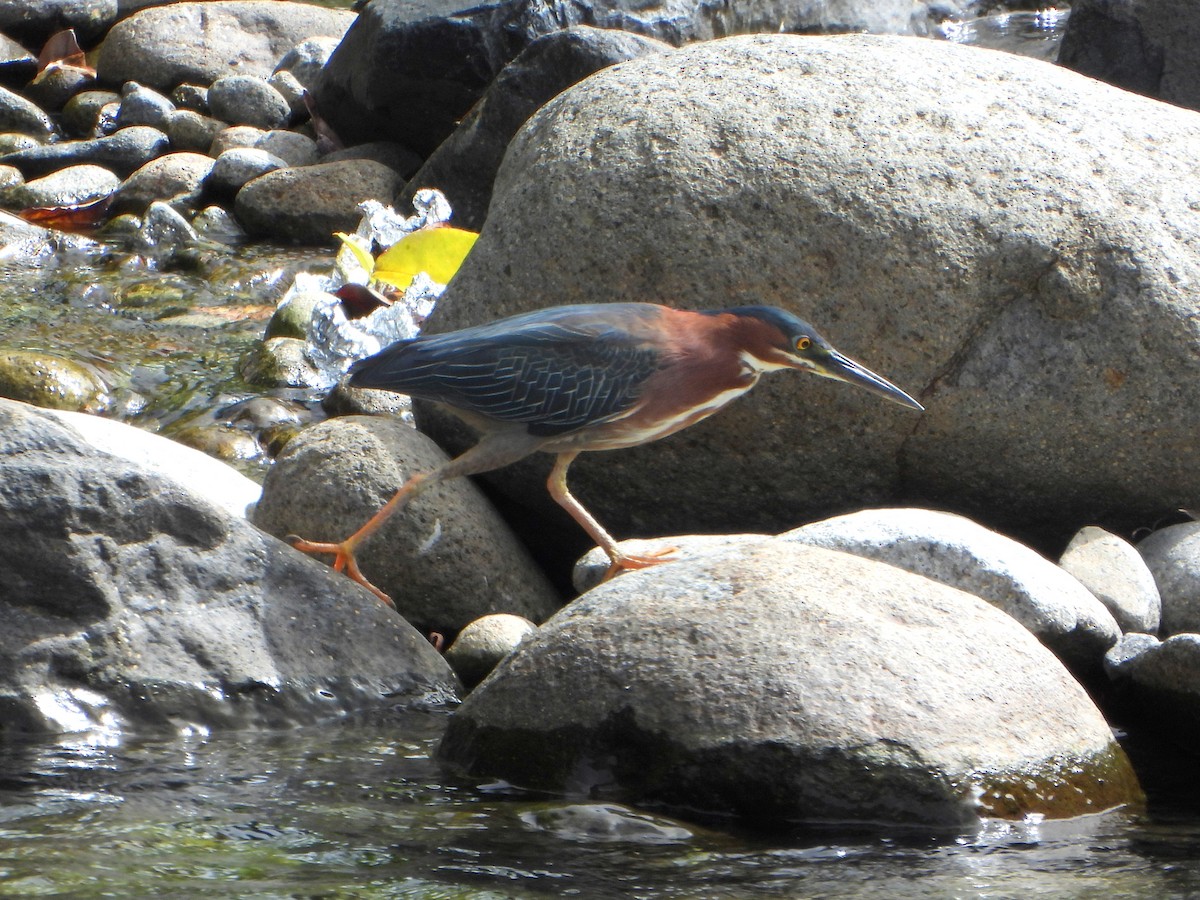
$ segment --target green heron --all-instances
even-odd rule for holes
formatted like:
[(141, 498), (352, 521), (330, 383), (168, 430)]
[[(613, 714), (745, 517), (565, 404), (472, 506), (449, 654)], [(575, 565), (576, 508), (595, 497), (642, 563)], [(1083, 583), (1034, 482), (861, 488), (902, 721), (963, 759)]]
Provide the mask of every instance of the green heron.
[(754, 386), (764, 371), (797, 369), (856, 385), (909, 408), (923, 410), (921, 404), (888, 381), (838, 352), (805, 321), (780, 309), (757, 306), (697, 312), (644, 303), (615, 303), (548, 308), (457, 331), (400, 341), (351, 367), (349, 385), (387, 390), (444, 404), (483, 435), (471, 449), (431, 471), (412, 475), (373, 517), (341, 543), (312, 542), (292, 537), (293, 545), (308, 553), (334, 553), (334, 565), (390, 605), (390, 599), (362, 575), (355, 558), (356, 547), (423, 490), (448, 479), (493, 471), (541, 450), (557, 455), (547, 484), (550, 494), (610, 557), (610, 574), (663, 562), (663, 556), (629, 556), (567, 489), (567, 467), (581, 452), (632, 447), (662, 438), (706, 418)]

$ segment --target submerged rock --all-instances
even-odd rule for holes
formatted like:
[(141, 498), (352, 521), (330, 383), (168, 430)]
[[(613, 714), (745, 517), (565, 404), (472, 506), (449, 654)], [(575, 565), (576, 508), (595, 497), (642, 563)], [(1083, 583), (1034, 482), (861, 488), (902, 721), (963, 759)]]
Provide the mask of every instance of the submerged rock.
[(111, 402), (108, 387), (95, 368), (78, 360), (32, 350), (0, 350), (0, 397), (55, 409), (85, 412), (102, 412)]
[(805, 820), (971, 827), (982, 817), (1075, 816), (1139, 800), (1138, 783), (1102, 716), (1070, 674), (1028, 631), (980, 599), (875, 561), (783, 541), (768, 541), (702, 562), (682, 562), (624, 575), (569, 604), (519, 647), (455, 712), (437, 755), (473, 774), (500, 777), (517, 785), (711, 814), (732, 814), (761, 825)]

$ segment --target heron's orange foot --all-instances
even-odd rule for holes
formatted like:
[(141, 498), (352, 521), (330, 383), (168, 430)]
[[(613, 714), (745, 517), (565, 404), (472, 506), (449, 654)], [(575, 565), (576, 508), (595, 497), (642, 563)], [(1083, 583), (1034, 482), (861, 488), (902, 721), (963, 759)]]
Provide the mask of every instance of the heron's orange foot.
[(386, 605), (394, 609), (395, 605), (389, 596), (367, 579), (359, 568), (354, 553), (354, 546), (349, 540), (338, 543), (309, 541), (290, 534), (286, 540), (296, 549), (308, 554), (331, 554), (335, 557), (331, 567), (338, 572), (344, 572), (349, 578), (367, 589)]
[(602, 581), (609, 580), (621, 572), (627, 570), (641, 569), (673, 561), (678, 548), (668, 547), (646, 555), (633, 555), (621, 553), (610, 554), (611, 563)]

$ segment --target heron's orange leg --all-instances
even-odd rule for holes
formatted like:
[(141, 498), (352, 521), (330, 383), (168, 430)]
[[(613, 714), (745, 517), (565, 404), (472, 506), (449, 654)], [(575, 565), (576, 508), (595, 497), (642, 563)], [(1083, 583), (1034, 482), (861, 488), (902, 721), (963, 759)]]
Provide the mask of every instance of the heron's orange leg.
[(569, 466), (578, 455), (578, 451), (558, 453), (547, 484), (551, 495), (576, 521), (608, 556), (611, 563), (604, 580), (608, 580), (622, 570), (644, 568), (672, 561), (670, 554), (676, 553), (676, 548), (667, 548), (648, 555), (637, 555), (627, 554), (620, 550), (615, 540), (570, 492), (566, 482), (566, 474)]
[(385, 604), (394, 608), (394, 603), (388, 595), (369, 581), (362, 573), (357, 563), (355, 552), (358, 545), (376, 531), (396, 512), (400, 510), (424, 488), (440, 479), (430, 480), (432, 475), (440, 474), (436, 471), (429, 473), (419, 473), (409, 478), (388, 502), (359, 529), (342, 542), (320, 542), (310, 541), (291, 535), (288, 540), (294, 548), (309, 554), (322, 553), (333, 554), (335, 558), (332, 567), (339, 572), (344, 571), (347, 576), (370, 591)]

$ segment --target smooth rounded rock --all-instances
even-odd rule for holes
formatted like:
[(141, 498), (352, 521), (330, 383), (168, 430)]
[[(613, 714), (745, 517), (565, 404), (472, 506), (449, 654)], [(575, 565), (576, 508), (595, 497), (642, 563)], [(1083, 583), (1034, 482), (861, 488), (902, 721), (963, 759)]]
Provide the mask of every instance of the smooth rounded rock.
[(108, 388), (100, 374), (91, 366), (76, 360), (38, 351), (0, 349), (0, 397), (24, 402), (39, 407), (84, 412), (101, 412), (112, 403)]
[(290, 131), (275, 130), (264, 133), (255, 143), (253, 147), (267, 152), (285, 161), (289, 167), (310, 165), (318, 162), (318, 154), (316, 142), (305, 135)]
[(204, 182), (205, 191), (217, 197), (232, 197), (238, 193), (245, 184), (267, 173), (287, 167), (287, 163), (282, 159), (264, 150), (244, 147), (238, 147), (224, 151), (216, 158)]
[(268, 130), (284, 127), (290, 118), (291, 112), (288, 102), (265, 79), (244, 75), (228, 75), (214, 81), (209, 88), (208, 99), (211, 114), (217, 118), (235, 125), (248, 125)]
[(138, 168), (166, 151), (169, 143), (166, 134), (148, 126), (132, 126), (120, 130), (113, 134), (88, 140), (68, 141), (40, 146), (8, 154), (2, 158), (3, 162), (16, 166), (28, 177), (39, 177), (70, 165), (90, 163), (108, 168), (120, 177), (126, 177)]
[(168, 154), (151, 161), (137, 170), (122, 182), (114, 198), (114, 211), (143, 213), (155, 200), (168, 201), (180, 200), (192, 204), (199, 196), (202, 185), (214, 166), (213, 160), (202, 154), (181, 152)]
[(278, 60), (299, 42), (315, 36), (340, 37), (356, 18), (350, 10), (328, 9), (300, 2), (248, 0), (213, 0), (209, 2), (180, 2), (142, 9), (112, 27), (100, 46), (96, 66), (101, 80), (108, 83), (135, 81), (167, 92), (182, 82), (209, 84), (227, 74), (269, 76)]
[(7, 189), (0, 191), (0, 204), (13, 209), (80, 205), (90, 203), (113, 194), (121, 183), (120, 179), (106, 168), (87, 164), (71, 166)]
[(477, 776), (500, 777), (516, 785), (697, 812), (740, 816), (758, 825), (799, 821), (882, 822), (965, 827), (985, 818), (1071, 817), (1138, 800), (1141, 794), (1127, 760), (1098, 710), (1065, 668), (1021, 626), (978, 598), (882, 563), (785, 541), (769, 541), (706, 560), (661, 566), (620, 576), (569, 604), (511, 654), (453, 715), (437, 756)]
[(1152, 574), (1161, 598), (1161, 632), (1168, 636), (1188, 632), (1200, 632), (1200, 522), (1190, 522), (1159, 529), (1137, 544), (1137, 550)]
[(126, 127), (132, 125), (148, 125), (166, 133), (171, 116), (176, 110), (175, 105), (165, 96), (152, 89), (130, 81), (124, 86), (117, 119), (118, 127)]
[(11, 131), (30, 135), (40, 138), (46, 138), (56, 133), (57, 129), (52, 119), (34, 103), (16, 93), (0, 86), (0, 131), (6, 132)]
[(1136, 548), (1129, 542), (1101, 528), (1090, 526), (1082, 529), (1072, 540), (1059, 560), (1059, 565), (1087, 588), (1112, 614), (1123, 632), (1157, 633), (1161, 620), (1161, 599), (1154, 577)]
[(445, 658), (468, 690), (477, 685), (510, 653), (526, 638), (537, 631), (537, 626), (526, 618), (509, 614), (494, 614), (479, 618), (462, 629), (445, 653)]
[(1121, 632), (1114, 618), (1099, 600), (1072, 576), (1031, 549), (960, 515), (924, 509), (872, 509), (820, 521), (785, 533), (781, 538), (876, 559), (978, 596), (1014, 618), (1046, 644), (1077, 676), (1091, 680), (1101, 675), (1104, 654), (1116, 641)]
[[(396, 514), (358, 550), (359, 563), (364, 575), (392, 597), (400, 614), (422, 630), (451, 634), (486, 614), (506, 612), (543, 622), (558, 606), (558, 600), (542, 573), (477, 487), (465, 478), (433, 487)], [(412, 474), (429, 471), (447, 459), (430, 440), (408, 426), (389, 417), (341, 417), (307, 429), (289, 443), (264, 480), (263, 496), (252, 521), (277, 537), (293, 534), (312, 540), (342, 540), (366, 522)]]
[(234, 213), (252, 235), (310, 244), (333, 244), (335, 232), (353, 232), (361, 216), (357, 205), (366, 200), (388, 201), (403, 182), (396, 172), (376, 162), (361, 160), (342, 163), (326, 163), (272, 172), (250, 182), (237, 193)]

